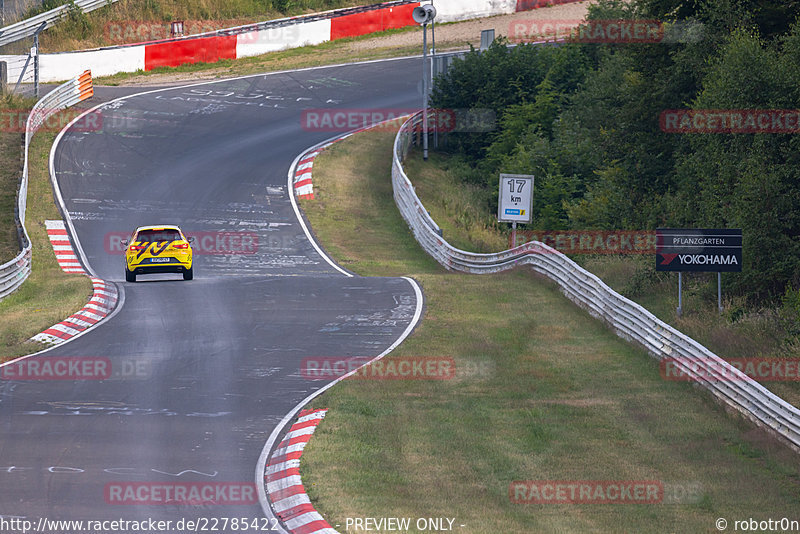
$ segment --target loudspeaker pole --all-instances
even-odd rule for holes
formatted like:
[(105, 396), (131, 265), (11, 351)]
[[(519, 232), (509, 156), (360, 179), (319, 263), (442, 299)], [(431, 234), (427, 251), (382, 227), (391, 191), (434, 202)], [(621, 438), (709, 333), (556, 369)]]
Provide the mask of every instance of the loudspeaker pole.
[(429, 70), (427, 48), (427, 24), (434, 21), (436, 14), (436, 10), (431, 3), (425, 5), (421, 5), (413, 9), (412, 14), (414, 21), (423, 26), (422, 84), (423, 88), (423, 156), (424, 160), (428, 160), (428, 97), (429, 87), (428, 89)]
[(428, 145), (428, 79), (427, 71), (428, 69), (427, 62), (427, 24), (423, 24), (423, 66), (422, 70), (423, 84), (423, 158), (426, 162), (428, 159), (428, 154), (429, 150)]

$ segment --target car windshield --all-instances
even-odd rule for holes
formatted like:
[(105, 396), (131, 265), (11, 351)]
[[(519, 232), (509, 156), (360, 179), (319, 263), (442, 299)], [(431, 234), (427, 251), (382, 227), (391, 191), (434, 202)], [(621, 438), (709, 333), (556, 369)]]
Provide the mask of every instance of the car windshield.
[(180, 232), (173, 229), (165, 229), (161, 230), (142, 230), (137, 234), (136, 241), (143, 242), (168, 242), (177, 241), (182, 239)]

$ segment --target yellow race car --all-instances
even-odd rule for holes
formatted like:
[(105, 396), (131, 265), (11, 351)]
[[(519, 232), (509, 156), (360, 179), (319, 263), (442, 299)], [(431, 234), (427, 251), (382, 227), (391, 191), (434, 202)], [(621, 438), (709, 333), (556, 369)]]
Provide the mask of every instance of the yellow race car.
[(193, 276), (193, 262), (191, 245), (194, 241), (193, 236), (187, 239), (179, 227), (171, 225), (160, 225), (158, 226), (145, 226), (137, 228), (130, 240), (123, 240), (121, 244), (125, 247), (125, 277), (127, 282), (136, 282), (137, 274), (166, 273), (183, 273), (183, 280), (191, 280)]

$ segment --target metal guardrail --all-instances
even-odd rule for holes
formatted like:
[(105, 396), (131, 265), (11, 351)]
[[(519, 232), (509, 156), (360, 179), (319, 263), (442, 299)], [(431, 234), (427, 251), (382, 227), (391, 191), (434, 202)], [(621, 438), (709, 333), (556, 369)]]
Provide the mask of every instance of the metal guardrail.
[(0, 29), (0, 47), (34, 35), (44, 23), (44, 29), (52, 26), (68, 13), (69, 9), (79, 8), (85, 13), (98, 9), (106, 5), (116, 2), (118, 0), (74, 0), (74, 3), (69, 3), (32, 17)]
[(420, 0), (392, 0), (383, 3), (345, 8), (341, 8), (304, 15), (293, 16), (261, 22), (253, 23), (186, 36), (167, 39), (159, 42), (165, 42), (215, 36), (229, 36), (256, 31), (274, 29), (297, 24), (329, 19), (388, 8), (396, 7), (415, 2)]
[(25, 227), (25, 221), (28, 179), (28, 155), (30, 142), (36, 132), (50, 116), (79, 102), (94, 95), (90, 71), (85, 71), (83, 74), (63, 84), (45, 96), (34, 105), (26, 121), (23, 170), (18, 193), (17, 205), (15, 214), (22, 243), (22, 250), (14, 259), (0, 266), (0, 300), (19, 288), (31, 273), (32, 248), (29, 236)]
[[(471, 273), (494, 273), (521, 265), (529, 265), (537, 272), (555, 281), (569, 299), (612, 327), (619, 336), (638, 343), (659, 360), (667, 359), (688, 377), (709, 391), (726, 406), (736, 410), (756, 424), (772, 431), (796, 451), (800, 452), (800, 410), (782, 399), (720, 358), (704, 346), (660, 320), (644, 308), (613, 291), (597, 277), (582, 268), (562, 253), (540, 242), (531, 242), (499, 253), (481, 254), (464, 251), (451, 246), (441, 235), (439, 228), (425, 209), (403, 169), (402, 163), (421, 121), (421, 111), (404, 123), (397, 135), (393, 151), (392, 180), (395, 202), (422, 248), (447, 269)], [(713, 378), (720, 377), (720, 368), (725, 372), (722, 378)]]

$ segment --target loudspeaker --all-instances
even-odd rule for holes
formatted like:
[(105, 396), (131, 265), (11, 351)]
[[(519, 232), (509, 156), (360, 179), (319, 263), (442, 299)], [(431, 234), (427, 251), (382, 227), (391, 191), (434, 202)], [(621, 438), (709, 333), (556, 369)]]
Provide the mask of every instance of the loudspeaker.
[(419, 24), (427, 24), (433, 22), (436, 15), (436, 10), (434, 6), (429, 4), (419, 6), (413, 9), (412, 14), (412, 19)]

